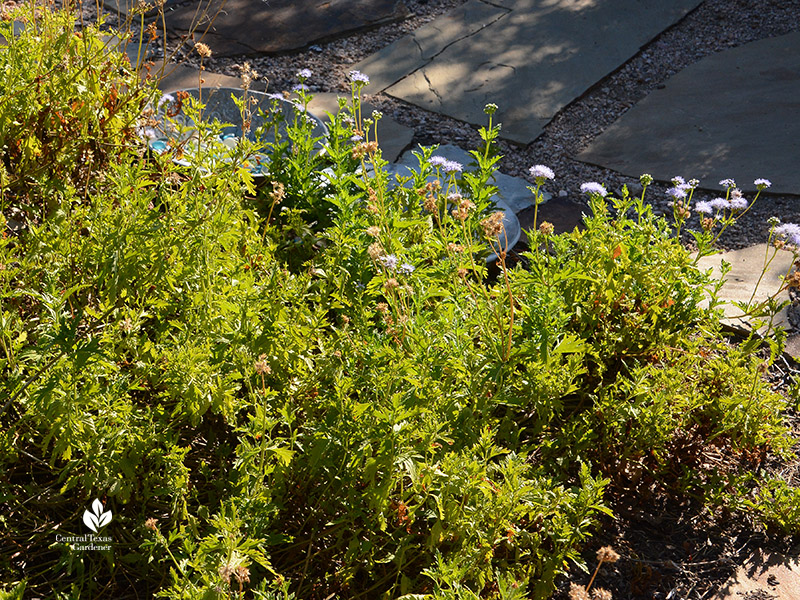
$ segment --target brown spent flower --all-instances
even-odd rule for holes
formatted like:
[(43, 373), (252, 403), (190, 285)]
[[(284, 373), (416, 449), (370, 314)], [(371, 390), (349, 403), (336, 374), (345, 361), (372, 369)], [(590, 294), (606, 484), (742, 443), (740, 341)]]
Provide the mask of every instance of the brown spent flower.
[(399, 288), (400, 286), (399, 282), (395, 278), (391, 278), (384, 282), (384, 288), (388, 291), (390, 291)]
[(620, 556), (611, 546), (604, 546), (597, 551), (597, 559), (601, 562), (615, 563), (619, 560)]
[(571, 582), (570, 587), (569, 596), (570, 600), (590, 600), (590, 596), (584, 587)]
[[(459, 197), (458, 207), (451, 212), (454, 218), (462, 222), (466, 221), (468, 217), (470, 209), (474, 207), (474, 204), (470, 201), (468, 199)], [(499, 212), (494, 214), (500, 214)], [(502, 215), (501, 218), (502, 221)]]
[(267, 363), (265, 354), (261, 354), (258, 358), (254, 365), (254, 368), (257, 374), (262, 375), (267, 375), (271, 373), (271, 368)]
[(456, 270), (459, 277), (464, 278), (467, 274), (468, 273), (467, 269), (463, 268), (460, 268)]
[(273, 190), (269, 194), (270, 198), (274, 204), (280, 204), (285, 197), (285, 189), (283, 184), (276, 181), (272, 181)]
[(427, 212), (432, 213), (437, 211), (437, 203), (436, 198), (432, 193), (424, 197), (423, 207)]
[(221, 577), (226, 584), (230, 584), (231, 577), (234, 573), (234, 568), (230, 563), (226, 563), (219, 567), (219, 573)]
[(202, 42), (199, 42), (195, 44), (194, 48), (200, 56), (201, 58), (206, 59), (211, 57), (212, 52), (208, 45)]
[(153, 531), (157, 531), (157, 519), (151, 517), (146, 520), (144, 525), (146, 529)]
[(239, 67), (240, 75), (242, 83), (241, 82), (241, 87), (246, 90), (250, 89), (251, 85), (254, 80), (258, 78), (258, 74), (252, 67), (249, 61), (245, 61), (242, 66)]
[(592, 590), (592, 596), (593, 600), (612, 600), (613, 596), (612, 596), (611, 592), (603, 588), (596, 588)]
[(367, 234), (372, 237), (378, 237), (380, 233), (380, 228), (377, 226), (370, 226), (366, 231)]
[(551, 235), (554, 231), (554, 225), (547, 221), (543, 221), (539, 227), (539, 231), (544, 235)]
[(234, 572), (234, 576), (239, 584), (246, 583), (250, 583), (250, 573), (248, 568), (242, 565), (241, 565), (236, 568)]
[(381, 313), (385, 314), (388, 312), (389, 308), (387, 303), (381, 302), (376, 305), (376, 310)]
[(487, 238), (494, 238), (500, 235), (503, 230), (503, 213), (498, 211), (492, 214), (488, 217), (482, 220), (480, 224), (483, 229), (484, 233)]
[(384, 255), (384, 250), (379, 242), (373, 242), (368, 248), (368, 253), (370, 257), (374, 260), (379, 260), (377, 259)]
[(448, 243), (448, 251), (456, 253), (461, 253), (464, 251), (464, 247), (462, 245), (454, 243), (450, 242), (452, 243)]
[(795, 270), (789, 275), (785, 278), (784, 283), (787, 288), (800, 288), (800, 271)]

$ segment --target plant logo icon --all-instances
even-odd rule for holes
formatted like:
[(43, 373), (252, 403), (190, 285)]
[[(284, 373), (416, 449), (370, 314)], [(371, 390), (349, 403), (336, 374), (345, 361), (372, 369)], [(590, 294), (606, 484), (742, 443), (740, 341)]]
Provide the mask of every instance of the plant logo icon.
[(86, 510), (83, 516), (83, 520), (86, 526), (95, 533), (110, 522), (112, 517), (112, 512), (108, 511), (104, 512), (104, 505), (96, 498), (91, 505), (91, 510)]

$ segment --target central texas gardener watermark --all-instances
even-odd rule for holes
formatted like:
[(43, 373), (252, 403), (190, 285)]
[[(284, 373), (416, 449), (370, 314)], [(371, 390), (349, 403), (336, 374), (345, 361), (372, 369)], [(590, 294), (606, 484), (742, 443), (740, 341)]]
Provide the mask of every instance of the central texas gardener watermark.
[(112, 511), (104, 511), (104, 507), (99, 499), (95, 499), (90, 508), (84, 512), (83, 519), (84, 524), (95, 533), (78, 536), (68, 536), (56, 534), (56, 542), (74, 544), (74, 550), (97, 550), (106, 551), (111, 549), (112, 538), (108, 536), (95, 535), (112, 520)]

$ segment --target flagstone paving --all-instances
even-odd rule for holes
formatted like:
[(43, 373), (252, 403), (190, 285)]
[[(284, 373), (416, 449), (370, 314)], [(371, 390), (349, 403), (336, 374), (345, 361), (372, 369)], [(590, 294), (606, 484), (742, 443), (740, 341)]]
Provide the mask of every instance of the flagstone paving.
[[(752, 319), (741, 316), (743, 312), (732, 303), (737, 302), (751, 302), (751, 295), (754, 303), (763, 302), (775, 294), (778, 301), (790, 300), (787, 291), (778, 292), (782, 287), (783, 279), (788, 273), (793, 263), (793, 253), (783, 250), (777, 251), (762, 279), (761, 274), (765, 264), (765, 258), (772, 256), (775, 250), (765, 244), (759, 244), (747, 248), (704, 257), (699, 260), (697, 266), (702, 270), (712, 269), (714, 276), (720, 276), (722, 260), (732, 265), (719, 295), (721, 300), (727, 301), (722, 307), (729, 325), (750, 331)], [(789, 320), (788, 309), (784, 308), (776, 317), (774, 323), (787, 329), (791, 327)]]
[(714, 600), (758, 600), (762, 599), (783, 600), (797, 600), (800, 596), (800, 559), (796, 556), (787, 556), (776, 553), (766, 554), (758, 549), (742, 566), (738, 567), (735, 573), (714, 598)]
[(632, 176), (649, 173), (659, 180), (667, 180), (676, 175), (697, 178), (715, 188), (721, 179), (732, 178), (745, 190), (752, 190), (755, 178), (765, 177), (772, 180), (772, 193), (800, 194), (800, 34), (797, 32), (754, 42), (707, 57), (683, 70), (667, 81), (664, 89), (654, 91), (632, 108), (595, 140), (578, 158)]
[[(283, 52), (302, 48), (310, 44), (362, 29), (398, 20), (407, 16), (407, 9), (401, 0), (268, 0), (203, 0), (179, 5), (165, 11), (166, 29), (179, 33), (195, 32), (195, 41), (202, 41), (210, 46), (217, 57)], [(129, 3), (134, 0), (116, 0), (121, 3)]]
[[(498, 103), (497, 120), (503, 123), (501, 137), (527, 145), (541, 134), (543, 126), (561, 109), (635, 54), (640, 47), (700, 4), (699, 0), (674, 0), (667, 2), (572, 0), (495, 0), (491, 4), (508, 12), (502, 14), (478, 1), (469, 2), (461, 11), (438, 19), (411, 38), (420, 48), (409, 58), (412, 42), (404, 38), (355, 66), (384, 85), (399, 75), (398, 64), (406, 65), (407, 75), (385, 89), (386, 93), (424, 108), (477, 125), (485, 124), (484, 106), (488, 103)], [(445, 32), (444, 40), (430, 41), (438, 26)], [(380, 78), (383, 71), (392, 75)]]

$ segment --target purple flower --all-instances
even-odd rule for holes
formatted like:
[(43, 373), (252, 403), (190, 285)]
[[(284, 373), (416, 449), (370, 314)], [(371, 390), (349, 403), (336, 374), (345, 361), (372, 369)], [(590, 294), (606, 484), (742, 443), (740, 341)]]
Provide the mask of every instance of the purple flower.
[(444, 165), (447, 161), (447, 159), (441, 156), (432, 156), (429, 160), (430, 165), (436, 167), (440, 167)]
[(542, 183), (546, 180), (550, 180), (554, 179), (555, 175), (552, 169), (544, 165), (535, 165), (529, 168), (529, 172), (532, 178), (538, 183)]
[(760, 190), (771, 187), (771, 183), (772, 182), (767, 179), (759, 178), (754, 181), (754, 185), (756, 186), (758, 190)]
[(462, 195), (459, 193), (455, 192), (448, 195), (447, 198), (448, 202), (454, 203), (459, 203), (462, 199)]
[(396, 270), (398, 263), (398, 258), (394, 255), (386, 255), (379, 258), (380, 262), (389, 270)]
[(731, 210), (743, 210), (747, 208), (749, 203), (744, 197), (740, 196), (732, 196), (729, 202)]
[(351, 136), (350, 141), (354, 143), (357, 143), (363, 140), (364, 139), (363, 136), (359, 135), (356, 134), (356, 135)]
[(727, 199), (718, 197), (711, 200), (709, 204), (713, 209), (718, 210), (724, 210), (730, 208), (730, 203)]
[(732, 188), (736, 186), (735, 181), (732, 179), (724, 179), (719, 182), (720, 187), (721, 186), (727, 188)]
[(685, 199), (687, 196), (687, 192), (683, 188), (676, 185), (676, 187), (669, 188), (666, 192), (666, 194), (676, 200), (681, 199)]
[(304, 68), (297, 72), (296, 76), (300, 79), (307, 79), (311, 77), (312, 76), (312, 72), (309, 68)]
[(604, 198), (608, 193), (604, 186), (602, 184), (595, 182), (586, 182), (580, 185), (580, 189), (582, 193), (598, 195)]
[(693, 189), (697, 188), (700, 182), (698, 179), (691, 179), (687, 182), (686, 186), (687, 185), (689, 189)]
[(410, 275), (415, 270), (414, 266), (408, 263), (404, 263), (398, 268), (399, 272), (403, 274)]
[(163, 94), (157, 103), (157, 108), (159, 109), (166, 103), (171, 104), (175, 102), (175, 97), (170, 94)]
[(706, 214), (710, 214), (714, 211), (709, 201), (700, 201), (695, 204), (695, 211)]
[(295, 84), (292, 88), (292, 91), (298, 92), (303, 91), (307, 91), (310, 89), (309, 86), (303, 83), (297, 83), (299, 84)]
[(800, 246), (800, 225), (789, 223), (778, 225), (774, 230), (775, 235), (780, 237), (795, 246)]
[(686, 183), (683, 177), (679, 176), (676, 176), (671, 179), (672, 184), (677, 187), (685, 185)]
[(349, 76), (352, 82), (361, 84), (365, 85), (369, 84), (370, 81), (368, 76), (357, 70), (352, 70), (349, 72)]
[(447, 160), (443, 163), (442, 168), (445, 173), (450, 173), (461, 172), (463, 167), (462, 164), (451, 160)]

